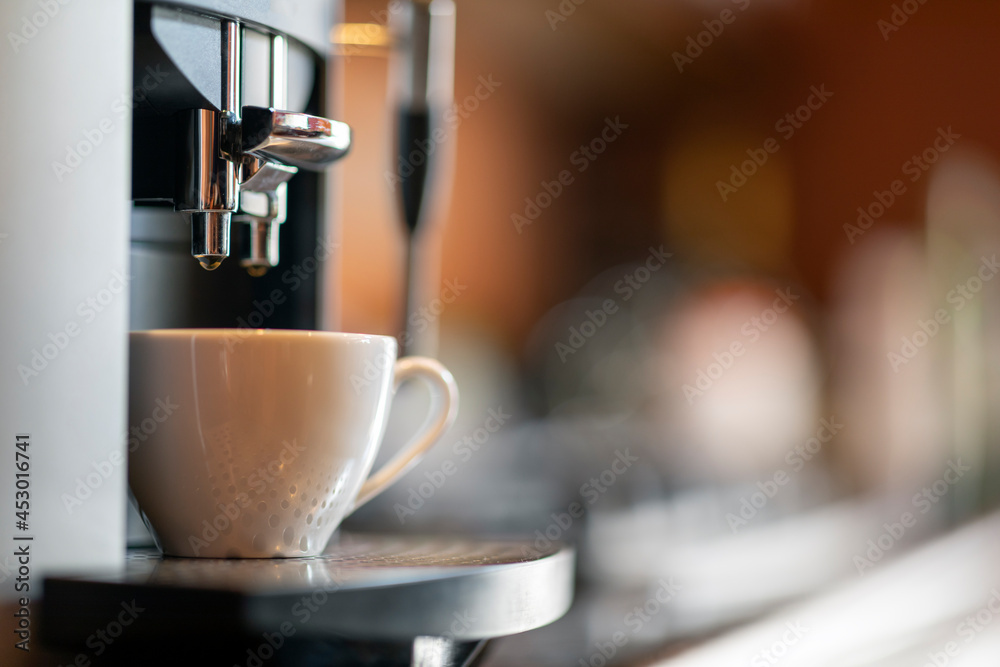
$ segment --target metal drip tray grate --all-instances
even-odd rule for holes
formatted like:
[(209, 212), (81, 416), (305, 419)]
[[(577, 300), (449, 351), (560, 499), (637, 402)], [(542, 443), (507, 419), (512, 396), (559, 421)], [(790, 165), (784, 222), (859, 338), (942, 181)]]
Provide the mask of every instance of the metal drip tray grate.
[(355, 567), (452, 567), (498, 565), (532, 562), (540, 557), (555, 554), (556, 549), (540, 555), (534, 547), (517, 542), (486, 541), (446, 538), (413, 538), (380, 536), (376, 538), (347, 535), (332, 546), (324, 556), (329, 562)]
[(525, 541), (341, 533), (318, 558), (233, 560), (163, 558), (155, 551), (132, 551), (122, 573), (46, 579), (43, 612), (47, 643), (68, 648), (83, 646), (88, 636), (120, 611), (122, 602), (134, 602), (145, 611), (121, 641), (151, 646), (168, 644), (178, 637), (201, 638), (215, 646), (282, 631), (300, 641), (328, 642), (333, 641), (418, 644), (416, 638), (438, 637), (454, 644), (471, 643), (530, 630), (552, 622), (565, 613), (572, 599), (574, 555), (571, 548), (557, 545), (542, 553)]

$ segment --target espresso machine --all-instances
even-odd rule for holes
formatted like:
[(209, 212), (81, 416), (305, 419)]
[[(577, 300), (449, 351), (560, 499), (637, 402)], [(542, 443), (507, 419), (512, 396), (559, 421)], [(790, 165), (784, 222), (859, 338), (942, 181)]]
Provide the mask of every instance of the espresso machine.
[[(13, 508), (15, 492), (30, 487), (24, 523), (3, 522), (0, 533), (6, 555), (17, 545), (30, 550), (28, 575), (16, 557), (0, 555), (0, 599), (35, 609), (35, 646), (66, 659), (94, 654), (91, 633), (122, 612), (113, 610), (126, 596), (145, 611), (102, 660), (130, 664), (213, 656), (211, 664), (308, 664), (471, 665), (487, 639), (524, 631), (553, 621), (567, 610), (572, 596), (573, 550), (557, 545), (539, 551), (530, 542), (339, 534), (321, 559), (272, 561), (177, 561), (126, 546), (127, 453), (143, 426), (126, 424), (128, 330), (189, 327), (336, 329), (337, 187), (332, 166), (352, 150), (351, 129), (336, 119), (338, 76), (331, 38), (342, 12), (339, 0), (106, 0), (78, 4), (62, 0), (18, 0), (0, 5), (0, 22), (12, 51), (0, 57), (0, 80), (11, 101), (0, 109), (9, 154), (0, 189), (8, 214), (0, 223), (0, 306), (6, 318), (0, 350), (0, 419), (5, 439), (25, 448), (27, 465), (0, 464), (0, 497)], [(440, 54), (453, 57), (453, 45), (431, 43), (455, 36), (452, 0), (392, 0), (386, 13), (404, 74), (396, 76), (400, 156), (431, 134), (443, 111)], [(405, 227), (416, 229), (429, 170), (402, 187)], [(304, 599), (311, 618), (298, 613)]]
[[(0, 224), (0, 306), (6, 317), (0, 349), (0, 424), (28, 450), (27, 470), (1, 469), (0, 496), (14, 502), (15, 490), (28, 494), (24, 528), (6, 524), (0, 531), (5, 544), (30, 535), (35, 549), (31, 559), (35, 575), (75, 568), (121, 567), (125, 555), (126, 465), (131, 426), (126, 421), (128, 330), (166, 327), (334, 328), (332, 272), (337, 244), (331, 217), (329, 166), (349, 152), (350, 128), (330, 117), (334, 99), (330, 34), (342, 7), (331, 0), (260, 1), (196, 0), (158, 3), (135, 0), (71, 3), (65, 0), (3, 2), (0, 19), (10, 47), (0, 57), (0, 85), (11, 101), (0, 113), (9, 152), (0, 186), (8, 213)], [(13, 578), (17, 563), (0, 555), (0, 584)], [(31, 592), (0, 586), (1, 597)]]

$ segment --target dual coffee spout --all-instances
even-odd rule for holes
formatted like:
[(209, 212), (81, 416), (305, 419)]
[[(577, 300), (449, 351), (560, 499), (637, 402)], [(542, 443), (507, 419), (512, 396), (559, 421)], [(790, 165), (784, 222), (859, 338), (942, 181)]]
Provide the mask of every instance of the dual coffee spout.
[(279, 262), (278, 244), (280, 224), (285, 220), (287, 182), (298, 170), (321, 171), (348, 152), (351, 142), (350, 128), (342, 122), (281, 109), (286, 103), (287, 42), (280, 34), (271, 37), (270, 62), (270, 107), (241, 106), (241, 27), (235, 21), (222, 21), (222, 110), (194, 109), (188, 112), (184, 150), (177, 179), (178, 189), (174, 201), (176, 210), (188, 213), (191, 223), (192, 254), (206, 270), (215, 270), (230, 254), (230, 234), (232, 222), (245, 223), (247, 240), (240, 263), (253, 275), (261, 275)]

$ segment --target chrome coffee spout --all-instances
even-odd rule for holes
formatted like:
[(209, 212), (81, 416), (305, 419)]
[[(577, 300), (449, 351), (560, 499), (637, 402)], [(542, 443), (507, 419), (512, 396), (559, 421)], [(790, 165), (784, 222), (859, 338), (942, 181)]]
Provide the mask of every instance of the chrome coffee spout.
[(287, 102), (287, 41), (282, 35), (271, 35), (269, 107), (241, 106), (241, 27), (236, 21), (222, 20), (222, 101), (220, 110), (194, 109), (187, 112), (186, 141), (180, 165), (174, 202), (176, 210), (190, 214), (193, 256), (208, 270), (216, 269), (230, 254), (230, 227), (233, 219), (247, 224), (242, 264), (253, 275), (261, 275), (279, 262), (279, 226), (285, 221), (286, 201), (286, 183), (300, 168), (320, 172), (348, 152), (351, 142), (350, 128), (342, 122), (281, 109)]
[(239, 193), (237, 162), (233, 148), (239, 133), (239, 115), (241, 107), (241, 27), (235, 21), (221, 20), (222, 65), (221, 80), (222, 99), (221, 110), (193, 109), (188, 112), (185, 152), (179, 166), (178, 189), (175, 198), (175, 209), (189, 214), (192, 227), (192, 255), (208, 270), (215, 270), (230, 253), (230, 226), (232, 213), (238, 207)]

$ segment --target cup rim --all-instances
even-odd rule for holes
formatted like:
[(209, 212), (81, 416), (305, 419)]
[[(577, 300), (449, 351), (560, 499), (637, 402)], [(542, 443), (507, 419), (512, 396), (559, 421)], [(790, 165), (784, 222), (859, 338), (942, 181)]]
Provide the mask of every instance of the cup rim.
[(395, 337), (377, 334), (291, 329), (250, 328), (161, 328), (157, 329), (133, 330), (129, 332), (129, 338), (161, 338), (166, 339), (175, 338), (227, 339), (235, 336), (244, 340), (256, 339), (261, 340), (267, 339), (272, 340), (283, 338), (352, 341), (371, 341), (396, 342)]

